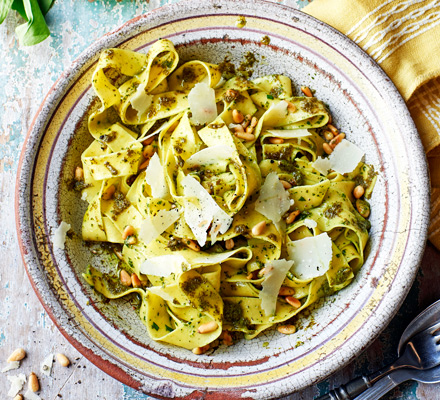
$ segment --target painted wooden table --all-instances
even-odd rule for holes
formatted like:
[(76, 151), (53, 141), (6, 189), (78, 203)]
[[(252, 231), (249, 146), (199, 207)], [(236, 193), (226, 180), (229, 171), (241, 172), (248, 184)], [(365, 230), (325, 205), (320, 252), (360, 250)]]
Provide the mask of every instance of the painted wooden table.
[[(0, 29), (1, 56), (0, 61), (0, 216), (0, 359), (3, 363), (16, 347), (24, 347), (29, 353), (19, 370), (0, 375), (0, 398), (5, 398), (9, 387), (8, 374), (39, 372), (41, 362), (50, 353), (62, 352), (70, 358), (72, 365), (66, 369), (55, 363), (51, 377), (41, 376), (41, 397), (46, 400), (65, 399), (84, 399), (129, 400), (152, 399), (123, 385), (98, 369), (75, 350), (56, 329), (39, 302), (31, 287), (22, 264), (15, 231), (14, 206), (15, 175), (22, 144), (30, 123), (44, 96), (61, 73), (88, 45), (108, 31), (136, 16), (173, 1), (160, 0), (135, 0), (120, 2), (113, 0), (58, 0), (46, 18), (52, 34), (50, 38), (38, 45), (26, 48), (19, 45), (14, 32), (15, 27), (22, 22), (15, 12), (11, 12)], [(288, 399), (310, 399), (362, 373), (368, 373), (393, 360), (400, 335), (408, 322), (420, 311), (440, 297), (440, 252), (428, 243), (420, 271), (407, 299), (395, 318), (379, 338), (352, 363), (339, 371), (327, 380), (300, 393), (292, 394)], [(420, 385), (411, 382), (402, 385), (387, 395), (384, 399), (440, 399), (440, 385)], [(280, 2), (296, 8), (302, 8), (308, 0), (285, 0)]]

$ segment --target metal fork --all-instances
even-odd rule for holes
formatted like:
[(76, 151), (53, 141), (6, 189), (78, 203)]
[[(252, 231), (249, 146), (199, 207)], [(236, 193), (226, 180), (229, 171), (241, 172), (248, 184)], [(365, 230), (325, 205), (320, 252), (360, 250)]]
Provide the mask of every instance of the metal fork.
[(408, 340), (403, 355), (390, 365), (368, 376), (364, 376), (355, 379), (346, 384), (334, 389), (327, 394), (318, 398), (317, 400), (351, 400), (373, 385), (373, 384), (394, 371), (400, 369), (411, 369), (422, 370), (432, 368), (440, 364), (440, 322), (437, 323), (415, 335)]

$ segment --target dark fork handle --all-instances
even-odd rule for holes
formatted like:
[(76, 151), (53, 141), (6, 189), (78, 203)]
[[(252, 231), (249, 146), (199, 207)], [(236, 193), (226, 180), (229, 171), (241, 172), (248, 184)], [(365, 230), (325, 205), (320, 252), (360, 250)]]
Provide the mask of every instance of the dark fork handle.
[(362, 376), (351, 381), (344, 385), (332, 390), (327, 394), (320, 397), (315, 400), (351, 400), (353, 399), (371, 386), (370, 380), (366, 376)]

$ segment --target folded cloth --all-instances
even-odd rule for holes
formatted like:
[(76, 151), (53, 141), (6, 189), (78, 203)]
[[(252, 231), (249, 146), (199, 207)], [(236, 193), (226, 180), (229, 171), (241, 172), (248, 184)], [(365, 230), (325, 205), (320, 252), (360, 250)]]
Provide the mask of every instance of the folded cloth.
[(306, 6), (303, 11), (329, 24), (349, 37), (367, 52), (383, 69), (394, 83), (407, 103), (408, 108), (416, 125), (428, 158), (432, 186), (431, 199), (431, 224), (429, 230), (429, 239), (440, 250), (440, 64), (439, 60), (440, 50), (440, 0), (315, 0)]

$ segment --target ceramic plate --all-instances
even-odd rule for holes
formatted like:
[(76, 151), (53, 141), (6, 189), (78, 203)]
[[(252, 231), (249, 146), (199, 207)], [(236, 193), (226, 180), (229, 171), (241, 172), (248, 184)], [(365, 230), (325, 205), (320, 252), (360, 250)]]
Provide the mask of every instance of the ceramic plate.
[[(262, 1), (185, 1), (165, 7), (130, 21), (88, 48), (57, 81), (42, 104), (32, 124), (22, 153), (17, 181), (17, 224), (23, 258), (31, 281), (42, 303), (57, 326), (76, 348), (99, 367), (124, 383), (159, 398), (264, 399), (282, 396), (318, 382), (350, 361), (376, 337), (396, 312), (412, 283), (423, 251), (429, 215), (429, 195), (427, 171), (422, 146), (402, 98), (383, 71), (351, 41), (323, 23), (288, 7)], [(371, 235), (365, 264), (350, 286), (320, 303), (297, 322), (302, 327), (296, 334), (284, 336), (272, 329), (251, 341), (242, 341), (229, 348), (222, 347), (207, 355), (197, 356), (186, 350), (151, 341), (129, 302), (125, 300), (106, 302), (85, 283), (81, 276), (88, 264), (105, 262), (106, 252), (92, 254), (80, 239), (82, 217), (87, 206), (77, 193), (68, 189), (68, 182), (80, 160), (80, 154), (92, 140), (86, 130), (86, 115), (94, 100), (91, 77), (101, 50), (113, 46), (145, 52), (159, 37), (174, 41), (182, 60), (197, 59), (218, 63), (227, 57), (238, 65), (249, 51), (257, 56), (258, 64), (254, 69), (254, 76), (271, 73), (288, 74), (297, 86), (306, 85), (316, 90), (316, 96), (328, 104), (339, 128), (366, 153), (366, 161), (374, 165), (379, 174), (371, 203)], [(62, 220), (71, 224), (73, 233), (66, 241), (66, 250), (53, 249), (50, 236)], [(246, 25), (240, 29), (236, 24), (239, 16), (245, 17)], [(271, 41), (264, 45), (262, 39), (266, 35)]]

